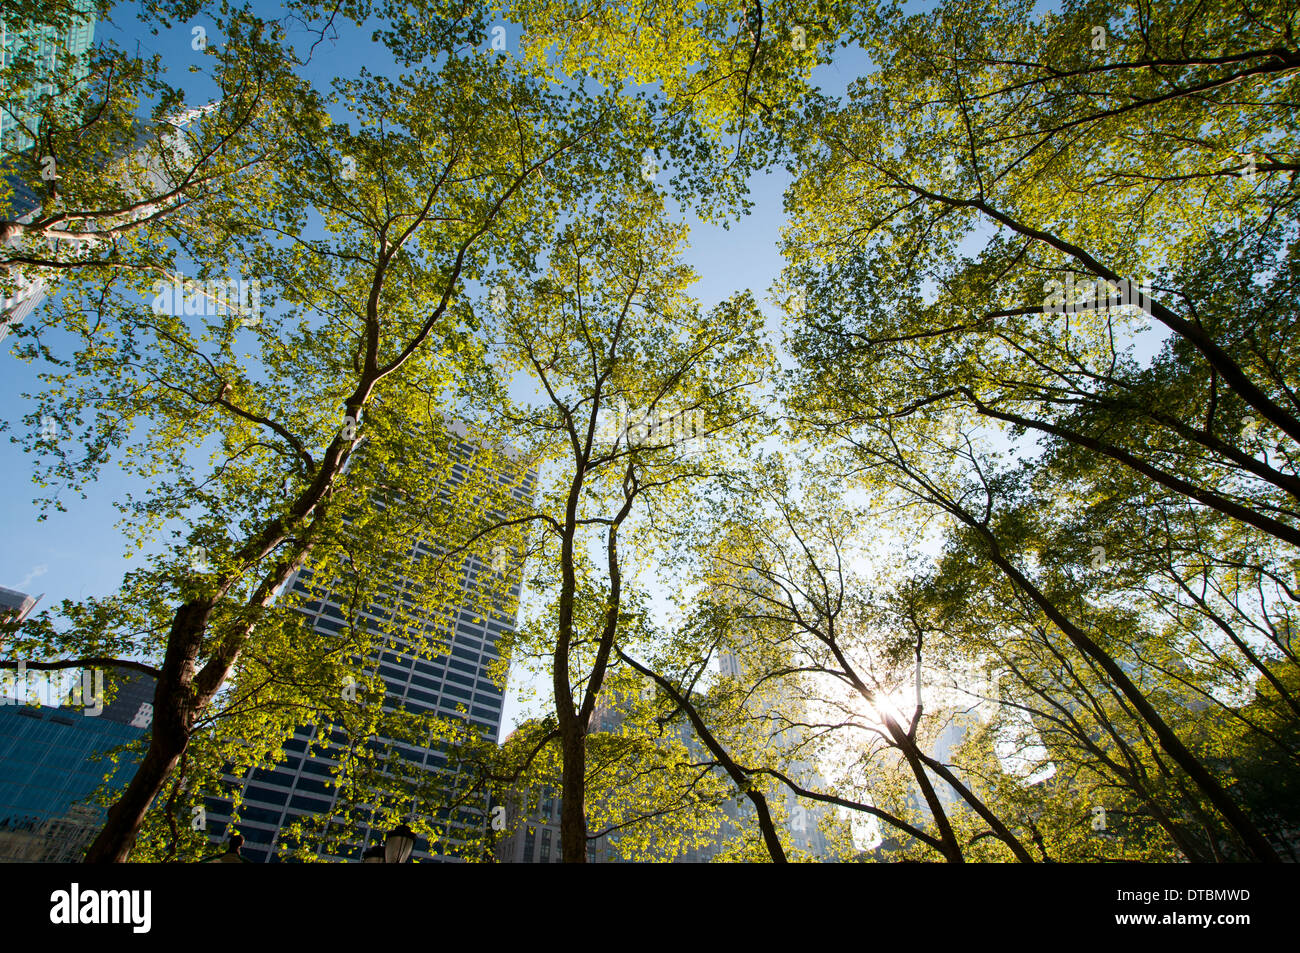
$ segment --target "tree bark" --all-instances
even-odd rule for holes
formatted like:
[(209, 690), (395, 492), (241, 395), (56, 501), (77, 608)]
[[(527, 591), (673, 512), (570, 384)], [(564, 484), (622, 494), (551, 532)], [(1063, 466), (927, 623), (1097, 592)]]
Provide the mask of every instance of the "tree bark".
[(964, 863), (965, 859), (960, 846), (943, 807), (926, 772), (918, 746), (892, 717), (886, 717), (886, 725), (896, 745), (905, 758), (924, 797), (939, 831), (939, 838), (942, 845), (941, 852), (950, 863)]
[(581, 721), (579, 709), (574, 703), (569, 677), (569, 651), (572, 635), (576, 580), (574, 549), (578, 501), (582, 485), (583, 462), (581, 458), (568, 496), (561, 548), (561, 589), (559, 598), (557, 642), (553, 662), (553, 687), (558, 725), (561, 735), (562, 771), (561, 854), (563, 863), (587, 863), (587, 828), (585, 818), (585, 756), (586, 724)]
[(587, 828), (585, 814), (585, 752), (586, 728), (574, 717), (568, 721), (561, 734), (562, 761), (561, 857), (564, 863), (587, 863)]
[(712, 733), (699, 715), (693, 704), (668, 680), (642, 665), (616, 648), (619, 657), (641, 674), (650, 678), (666, 692), (688, 717), (697, 735), (753, 804), (757, 815), (761, 832), (773, 862), (787, 863), (788, 859), (779, 838), (764, 794), (753, 782), (749, 772), (739, 766)]
[(215, 603), (210, 599), (185, 602), (174, 616), (165, 659), (156, 685), (150, 743), (145, 756), (125, 790), (109, 810), (106, 822), (88, 849), (85, 858), (86, 863), (116, 863), (125, 862), (150, 806), (187, 747), (195, 715), (199, 709), (192, 690), (198, 652)]
[(921, 759), (953, 788), (990, 827), (994, 835), (1007, 844), (1019, 862), (1034, 863), (1033, 858), (1025, 847), (987, 805), (943, 764), (922, 754)]
[[(155, 691), (150, 743), (144, 758), (123, 793), (108, 811), (106, 822), (86, 852), (85, 863), (125, 862), (154, 800), (188, 746), (194, 723), (214, 698), (237, 659), (251, 630), (251, 622), (239, 626), (222, 639), (212, 658), (201, 668), (197, 668), (198, 658), (214, 610), (221, 593), (182, 604), (175, 613)], [(312, 547), (304, 543), (293, 553), (280, 560), (260, 584), (249, 604), (262, 610), (271, 604), (278, 590), (304, 562)]]

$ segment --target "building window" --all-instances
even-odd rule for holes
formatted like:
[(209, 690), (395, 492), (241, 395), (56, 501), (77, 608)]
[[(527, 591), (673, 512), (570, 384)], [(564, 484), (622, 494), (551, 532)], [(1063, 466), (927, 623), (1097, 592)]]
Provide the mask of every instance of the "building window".
[(534, 855), (536, 835), (535, 834), (535, 829), (530, 823), (526, 827), (525, 844), (523, 861), (527, 863), (531, 863), (535, 860)]
[(551, 838), (552, 832), (550, 828), (542, 828), (542, 834), (541, 853), (540, 858), (541, 862), (550, 862)]

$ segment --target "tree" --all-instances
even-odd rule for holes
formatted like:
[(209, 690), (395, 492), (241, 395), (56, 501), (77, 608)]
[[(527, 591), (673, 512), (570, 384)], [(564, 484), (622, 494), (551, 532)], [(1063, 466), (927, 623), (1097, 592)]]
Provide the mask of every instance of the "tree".
[[(70, 440), (31, 442), (51, 458), (45, 478), (75, 485), (94, 476), (115, 449), (152, 485), (144, 497), (124, 503), (127, 530), (140, 543), (168, 525), (190, 525), (185, 542), (202, 553), (199, 561), (165, 553), (129, 580), (119, 597), (61, 610), (69, 626), (59, 631), (47, 618), (21, 648), (72, 657), (47, 666), (74, 668), (88, 659), (160, 658), (150, 749), (87, 856), (89, 860), (124, 860), (154, 798), (184, 755), (197, 724), (247, 650), (259, 647), (259, 624), (287, 581), (340, 531), (342, 515), (333, 503), (348, 480), (347, 464), (372, 421), (427, 418), (430, 400), (448, 407), (458, 379), (476, 381), (475, 313), (459, 296), (490, 259), (523, 260), (557, 213), (558, 197), (594, 167), (579, 145), (607, 132), (610, 115), (596, 104), (545, 89), (476, 56), (417, 70), (400, 85), (366, 74), (338, 86), (357, 103), (362, 131), (349, 134), (308, 105), (284, 120), (295, 158), (266, 183), (274, 215), (254, 232), (198, 258), (200, 276), (236, 263), (268, 282), (267, 311), (251, 328), (229, 309), (173, 306), (156, 294), (151, 308), (131, 302), (142, 286), (117, 276), (68, 307), (63, 324), (78, 337), (67, 371), (53, 371), (45, 399), (87, 452), (77, 460)], [(191, 450), (208, 442), (217, 452), (209, 468), (194, 461)], [(239, 358), (240, 338), (258, 347), (256, 364)], [(319, 240), (303, 233), (313, 216), (323, 231)], [(117, 318), (105, 334), (98, 316), (107, 310)], [(46, 346), (37, 335), (26, 354)]]
[(524, 60), (543, 73), (558, 77), (589, 76), (614, 91), (655, 85), (655, 134), (643, 144), (645, 173), (651, 177), (671, 168), (674, 184), (688, 184), (697, 195), (707, 194), (711, 200), (692, 202), (692, 210), (703, 219), (725, 220), (734, 209), (743, 205), (749, 172), (768, 168), (787, 154), (800, 110), (817, 96), (812, 69), (831, 60), (832, 50), (873, 5), (822, 0), (813, 6), (768, 0), (729, 0), (707, 4), (627, 2), (602, 4), (598, 9), (570, 0), (537, 2), (499, 4), (504, 19), (521, 25), (519, 42)]
[(5, 98), (0, 108), (17, 128), (0, 146), (0, 167), (7, 172), (0, 185), (0, 273), (6, 293), (17, 286), (74, 279), (94, 285), (120, 272), (151, 281), (172, 281), (187, 248), (212, 249), (260, 227), (270, 194), (260, 185), (270, 171), (292, 159), (286, 143), (269, 133), (300, 108), (308, 112), (319, 108), (319, 98), (292, 71), (282, 32), (273, 25), (236, 13), (223, 22), (223, 42), (203, 46), (217, 94), (209, 104), (187, 103), (184, 92), (164, 81), (158, 57), (134, 56), (104, 40), (74, 61), (44, 59), (36, 39), (46, 33), (61, 38), (78, 22), (82, 8), (105, 19), (110, 4), (66, 2), (21, 4), (9, 22), (18, 37), (6, 66)]
[(503, 375), (528, 374), (539, 397), (503, 414), (494, 410), (497, 398), (480, 410), (537, 462), (542, 477), (538, 509), (518, 519), (541, 532), (533, 584), (550, 597), (543, 617), (525, 629), (530, 644), (544, 646), (550, 660), (557, 726), (563, 758), (562, 851), (566, 862), (585, 862), (587, 837), (585, 794), (587, 733), (614, 653), (625, 596), (623, 535), (632, 532), (638, 565), (650, 557), (657, 541), (683, 531), (692, 494), (727, 472), (728, 439), (743, 448), (759, 410), (750, 394), (763, 380), (771, 353), (762, 340), (760, 316), (749, 294), (736, 295), (704, 316), (684, 292), (693, 274), (677, 260), (685, 230), (664, 220), (661, 197), (638, 181), (600, 194), (561, 232), (544, 272), (507, 283), (504, 276), (494, 290), (501, 314), (492, 327), (499, 343), (494, 354)]
[[(947, 632), (953, 672), (982, 672), (982, 678), (971, 678), (961, 689), (986, 711), (986, 735), (1009, 752), (979, 772), (994, 800), (1010, 797), (1044, 853), (1058, 861), (1109, 855), (1114, 840), (1092, 836), (1093, 809), (1101, 810), (1097, 830), (1115, 831), (1114, 818), (1108, 828), (1105, 816), (1127, 817), (1130, 837), (1140, 815), (1146, 828), (1162, 830), (1164, 858), (1173, 846), (1193, 861), (1210, 859), (1184, 820), (1191, 813), (1212, 824), (1201, 798), (1184, 784), (1157, 738), (1097, 662), (1076, 656), (1069, 641), (989, 562), (984, 547), (973, 534), (958, 532), (950, 537), (938, 571), (927, 590), (927, 600)], [(1142, 620), (1100, 604), (1095, 591), (1088, 592), (1088, 601), (1070, 599), (1067, 582), (1058, 578), (1049, 583), (1052, 597), (1088, 618), (1092, 629), (1146, 694), (1159, 701), (1161, 713), (1185, 734), (1187, 698), (1173, 691), (1165, 674), (1144, 664), (1161, 637), (1143, 626)], [(1032, 813), (1024, 802), (1026, 797), (1042, 801)]]
[[(700, 742), (673, 724), (662, 693), (645, 691), (646, 683), (628, 668), (614, 663), (608, 675), (588, 733), (584, 808), (588, 822), (588, 853), (591, 860), (668, 862), (699, 857), (698, 851), (716, 843), (725, 814), (725, 800), (735, 792), (702, 754)], [(500, 792), (496, 799), (504, 810), (498, 816), (504, 833), (514, 833), (533, 820), (551, 821), (562, 814), (562, 753), (554, 716), (522, 724), (503, 744), (494, 778)]]
[[(980, 426), (1028, 455), (1022, 435), (1037, 431), (1052, 451), (1067, 445), (1081, 456), (1126, 467), (1149, 491), (1179, 494), (1201, 508), (1295, 546), (1295, 471), (1289, 460), (1297, 430), (1290, 361), (1270, 343), (1289, 341), (1296, 327), (1288, 304), (1268, 312), (1262, 336), (1250, 322), (1249, 301), (1288, 299), (1292, 250), (1286, 241), (1291, 187), (1283, 165), (1258, 181), (1225, 153), (1250, 150), (1272, 109), (1286, 109), (1296, 61), (1281, 11), (1269, 10), (1242, 34), (1226, 30), (1230, 15), (1184, 31), (1187, 11), (1179, 7), (1112, 16), (1091, 4), (1066, 4), (1060, 16), (1033, 17), (1023, 4), (991, 4), (974, 9), (952, 3), (926, 19), (889, 10), (863, 40), (881, 67), (874, 83), (856, 86), (848, 103), (808, 117), (804, 173), (789, 197), (804, 210), (788, 246), (792, 280), (807, 283), (809, 305), (796, 346), (804, 369), (798, 401), (813, 427), (846, 436), (859, 463), (898, 475), (906, 491), (945, 511), (983, 541), (985, 555), (1115, 684), (1180, 766), (1262, 860), (1274, 851), (1106, 650), (1010, 553), (1033, 544), (998, 509), (1014, 500), (1013, 481), (988, 454), (967, 452), (960, 435)], [(1132, 351), (1146, 315), (1167, 334), (1161, 356), (1144, 368)], [(1261, 105), (1239, 108), (1239, 88), (1258, 86)], [(1098, 221), (1092, 203), (1101, 195), (1117, 214)], [(1271, 162), (1291, 148), (1284, 136), (1269, 140)], [(1151, 294), (1135, 278), (1152, 274)]]
[[(754, 667), (744, 673), (738, 690), (746, 696), (760, 691), (777, 697), (764, 714), (777, 729), (810, 732), (829, 761), (846, 761), (865, 781), (892, 750), (920, 793), (939, 834), (932, 836), (878, 806), (868, 810), (874, 817), (939, 851), (949, 861), (962, 862), (965, 857), (931, 774), (935, 774), (1022, 862), (1032, 859), (1015, 836), (952, 771), (928, 755), (921, 731), (936, 720), (921, 721), (929, 706), (924, 700), (923, 659), (935, 630), (920, 600), (923, 584), (915, 579), (870, 590), (852, 565), (861, 558), (868, 514), (849, 507), (836, 497), (819, 498), (795, 485), (795, 479), (778, 459), (758, 468), (738, 495), (741, 504), (728, 521), (727, 539), (711, 546), (717, 553), (708, 586), (726, 597), (743, 632), (738, 647)], [(806, 488), (825, 484), (827, 475), (810, 462), (798, 479)]]
[[(1290, 397), (1294, 371), (1286, 355), (1295, 329), (1288, 227), (1291, 187), (1278, 169), (1229, 188), (1217, 164), (1230, 144), (1245, 149), (1280, 93), (1255, 110), (1195, 92), (1257, 83), (1285, 90), (1295, 65), (1283, 48), (1227, 56), (1221, 46), (1234, 38), (1218, 32), (1175, 40), (1179, 12), (1163, 7), (1149, 31), (1131, 17), (1110, 29), (1105, 57), (1076, 42), (1101, 11), (1069, 4), (1061, 17), (1035, 21), (1021, 6), (990, 6), (978, 15), (954, 8), (936, 21), (896, 16), (881, 21), (871, 40), (884, 64), (877, 83), (859, 88), (845, 108), (817, 115), (808, 127), (807, 171), (790, 196), (805, 211), (788, 249), (795, 265), (834, 262), (823, 279), (805, 275), (832, 315), (810, 321), (809, 356), (897, 354), (945, 377), (946, 386), (930, 390), (903, 379), (879, 400), (896, 412), (928, 409), (1039, 432), (1106, 456), (1162, 485), (1296, 546), (1296, 475), (1286, 458), (1300, 431)], [(1149, 315), (1168, 332), (1167, 356), (1148, 370), (1135, 365), (1125, 337)], [(1027, 59), (997, 57), (987, 45), (1005, 26)], [(1097, 194), (1116, 204), (1116, 214), (1098, 223), (1084, 196)], [(1207, 143), (1186, 131), (1193, 126), (1231, 131), (1229, 143)], [(1163, 70), (1177, 65), (1210, 74), (1185, 84)], [(1136, 112), (1150, 129), (1137, 144), (1127, 130)], [(968, 236), (983, 247), (969, 257), (956, 246)], [(1093, 182), (1084, 171), (1096, 165), (1116, 171)], [(1187, 136), (1190, 146), (1147, 148)], [(1081, 86), (1083, 75), (1102, 84), (1100, 92)], [(901, 323), (890, 306), (906, 300)], [(1254, 29), (1271, 31), (1268, 15)]]
[(898, 487), (905, 494), (947, 514), (978, 543), (982, 555), (1066, 637), (1072, 648), (1100, 670), (1152, 732), (1165, 754), (1178, 765), (1248, 846), (1256, 860), (1276, 860), (1276, 854), (1260, 832), (1161, 714), (1135, 679), (1126, 672), (1106, 646), (1105, 627), (1079, 617), (1076, 609), (1056, 598), (1049, 586), (1033, 579), (1032, 558), (1023, 567), (1016, 562), (1032, 555), (1034, 540), (1014, 507), (1018, 500), (1015, 472), (999, 472), (991, 458), (966, 438), (962, 448), (904, 447), (887, 424), (870, 426), (855, 435), (853, 449), (873, 477)]

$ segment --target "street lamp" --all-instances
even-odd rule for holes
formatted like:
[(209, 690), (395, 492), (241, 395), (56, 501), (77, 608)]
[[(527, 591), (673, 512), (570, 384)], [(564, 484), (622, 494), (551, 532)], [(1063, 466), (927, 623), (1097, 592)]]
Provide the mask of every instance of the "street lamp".
[(384, 863), (404, 863), (408, 861), (413, 851), (416, 839), (416, 835), (407, 824), (401, 823), (389, 833), (385, 839), (384, 850)]
[(407, 863), (412, 853), (417, 836), (406, 823), (401, 823), (387, 834), (383, 845), (375, 844), (365, 850), (362, 859), (362, 863)]

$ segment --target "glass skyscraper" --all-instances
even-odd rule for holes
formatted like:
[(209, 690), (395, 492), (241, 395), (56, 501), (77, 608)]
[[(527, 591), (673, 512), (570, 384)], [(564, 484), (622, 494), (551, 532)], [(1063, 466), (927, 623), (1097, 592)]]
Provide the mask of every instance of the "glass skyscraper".
[(6, 71), (17, 57), (22, 57), (41, 65), (50, 79), (33, 86), (17, 109), (0, 109), (0, 152), (9, 155), (31, 148), (38, 115), (35, 105), (59, 93), (53, 79), (57, 74), (70, 88), (87, 75), (83, 55), (94, 42), (96, 18), (91, 0), (81, 0), (76, 5), (78, 16), (73, 19), (68, 29), (59, 35), (49, 28), (0, 19), (0, 73)]
[(88, 799), (111, 771), (110, 792), (121, 792), (134, 772), (135, 755), (123, 756), (115, 768), (106, 755), (114, 749), (139, 739), (151, 723), (155, 681), (136, 672), (120, 678), (114, 700), (96, 712), (89, 704), (102, 694), (91, 679), (77, 706), (25, 703), (29, 701), (53, 701), (43, 689), (59, 680), (45, 678), (45, 672), (28, 672), (22, 679), (7, 669), (0, 699), (0, 862), (78, 862), (86, 846), (105, 821), (105, 810)]
[[(0, 102), (0, 170), (12, 168), (17, 155), (36, 145), (32, 133), (38, 131), (40, 104), (50, 104), (59, 112), (69, 107), (53, 81), (56, 76), (70, 89), (89, 74), (84, 55), (94, 43), (96, 17), (91, 0), (78, 0), (74, 7), (77, 12), (66, 31), (59, 33), (49, 28), (0, 18), (0, 78), (10, 73), (16, 60), (34, 63), (48, 79), (34, 84), (18, 102)], [(23, 323), (43, 300), (46, 290), (44, 280), (23, 281), (19, 272), (19, 286), (10, 294), (0, 293), (0, 341), (6, 336), (10, 326)], [(20, 221), (30, 221), (39, 203), (32, 190), (15, 175), (5, 174), (11, 193), (9, 200), (0, 203), (0, 216)]]
[[(463, 563), (463, 604), (437, 618), (419, 619), (426, 629), (448, 632), (444, 655), (422, 657), (400, 638), (368, 660), (377, 666), (386, 688), (385, 705), (470, 723), (492, 741), (498, 740), (505, 689), (489, 678), (489, 668), (502, 657), (498, 647), (504, 635), (513, 632), (522, 568), (515, 562), (509, 582), (510, 606), (492, 609), (477, 598), (479, 577), (502, 569), (472, 555)], [(256, 769), (230, 781), (241, 789), (241, 807), (232, 827), (246, 838), (241, 856), (256, 863), (283, 859), (282, 830), (298, 818), (330, 813), (339, 794), (331, 781), (338, 761), (310, 748), (322, 729), (303, 725), (285, 745), (286, 758), (273, 769)], [(347, 623), (348, 594), (322, 580), (314, 580), (309, 566), (290, 585), (311, 599), (302, 609), (311, 628), (324, 635), (338, 634)], [(450, 827), (441, 848), (418, 840), (412, 860), (452, 859), (459, 841), (456, 831), (482, 832), (488, 806), (485, 802), (464, 807), (445, 821)], [(398, 753), (408, 766), (452, 778), (445, 751), (436, 746), (419, 747), (379, 737), (368, 742)], [(450, 487), (464, 480), (476, 463), (475, 447), (462, 425), (450, 428), (457, 437), (454, 466), (446, 482)], [(530, 503), (536, 476), (521, 463), (515, 468), (497, 468), (496, 481), (508, 486), (514, 501)], [(231, 826), (231, 802), (209, 799), (206, 806), (210, 834), (224, 834)], [(377, 633), (396, 607), (380, 603), (366, 606), (355, 619)], [(383, 830), (353, 830), (357, 853), (328, 859), (357, 860), (361, 846), (382, 839)], [(409, 540), (412, 553), (426, 557), (439, 551), (437, 539)], [(346, 744), (346, 735), (336, 728), (325, 726), (332, 744)], [(386, 589), (398, 598), (408, 579)]]

